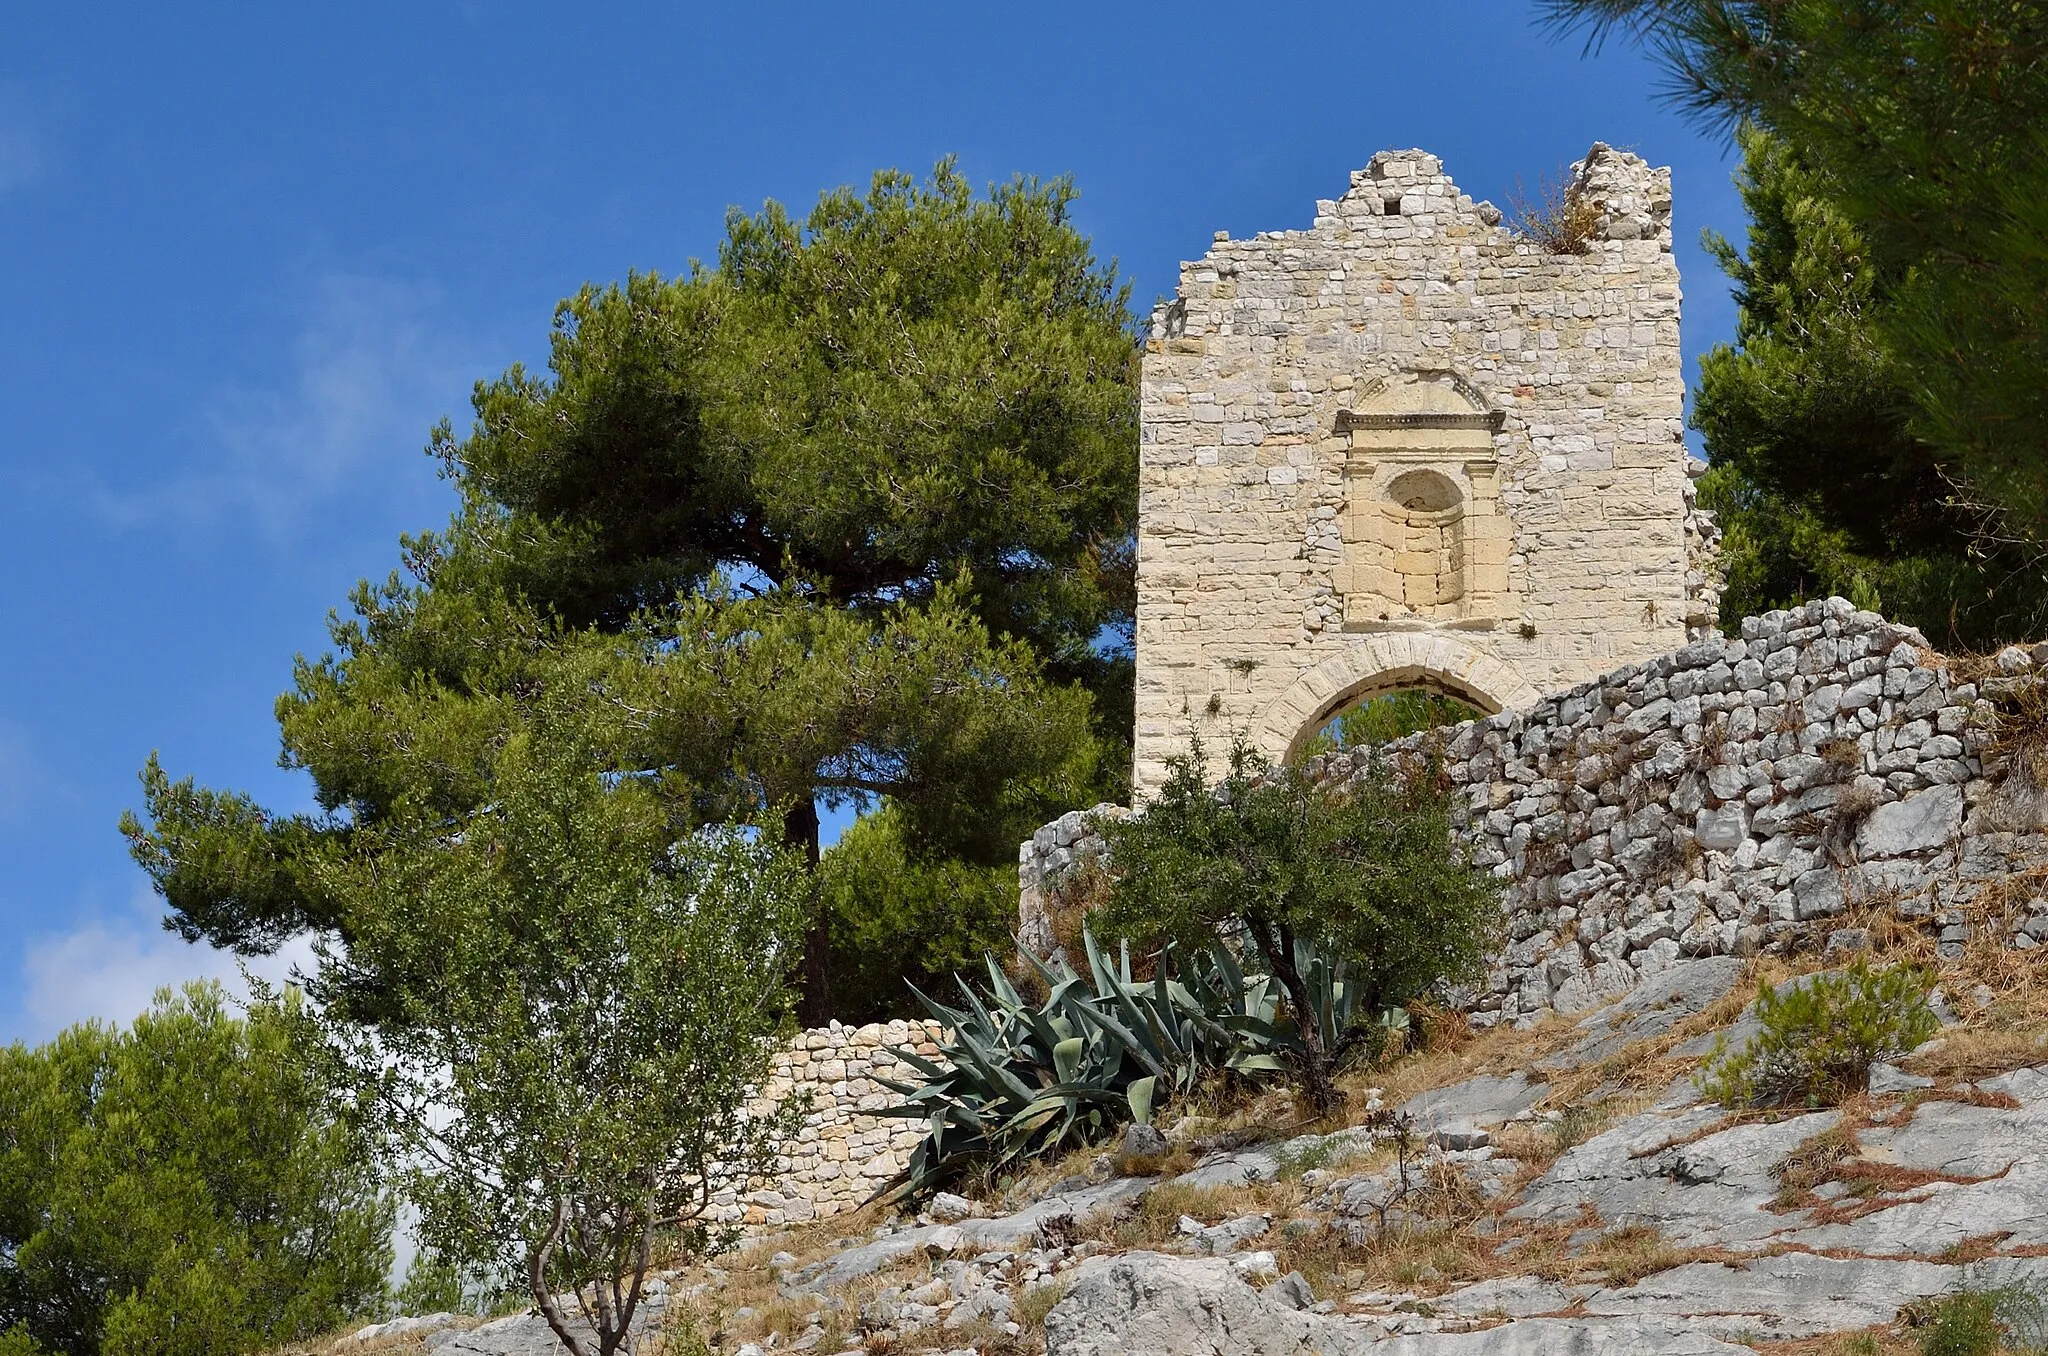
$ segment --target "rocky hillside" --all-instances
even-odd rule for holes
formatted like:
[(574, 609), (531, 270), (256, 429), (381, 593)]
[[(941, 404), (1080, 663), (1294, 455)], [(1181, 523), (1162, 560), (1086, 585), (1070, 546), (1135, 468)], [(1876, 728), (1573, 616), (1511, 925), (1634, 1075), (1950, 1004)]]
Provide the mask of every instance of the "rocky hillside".
[[(1724, 1032), (1738, 1048), (1757, 1029), (1751, 999), (1759, 980), (1796, 985), (1795, 963), (1719, 956), (1674, 963), (1614, 1003), (1579, 1015), (1463, 1036), (1446, 1026), (1430, 1048), (1350, 1087), (1353, 1124), (1288, 1134), (1289, 1105), (1272, 1099), (1214, 1120), (1188, 1117), (1165, 1134), (1133, 1131), (1119, 1151), (1079, 1155), (1044, 1177), (978, 1198), (942, 1194), (918, 1218), (844, 1217), (664, 1279), (642, 1351), (871, 1353), (1120, 1354), (1506, 1356), (1510, 1353), (1734, 1352), (1788, 1343), (1798, 1352), (1914, 1350), (1899, 1337), (1944, 1294), (2048, 1280), (2048, 1009), (2033, 989), (2032, 958), (1985, 944), (1950, 962), (1935, 1004), (1946, 1028), (1897, 1064), (1874, 1068), (1869, 1091), (1823, 1111), (1733, 1112), (1702, 1099), (1693, 1075)], [(539, 1319), (515, 1315), (471, 1328), (443, 1319), (339, 1342), (334, 1349), (539, 1354), (556, 1348)]]

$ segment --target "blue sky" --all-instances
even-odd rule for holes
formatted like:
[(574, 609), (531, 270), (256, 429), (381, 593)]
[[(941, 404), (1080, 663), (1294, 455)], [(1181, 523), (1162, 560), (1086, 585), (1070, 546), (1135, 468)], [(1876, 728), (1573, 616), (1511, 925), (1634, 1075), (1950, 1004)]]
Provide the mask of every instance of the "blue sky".
[(712, 255), (728, 205), (809, 204), (820, 190), (956, 154), (972, 179), (1073, 173), (1082, 225), (1151, 303), (1215, 232), (1300, 227), (1380, 147), (1434, 150), (1466, 192), (1503, 203), (1603, 139), (1674, 167), (1688, 357), (1732, 333), (1727, 287), (1695, 244), (1702, 226), (1740, 232), (1728, 148), (1657, 102), (1655, 72), (1625, 49), (1592, 57), (1537, 30), (1529, 0), (1151, 5), (519, 5), (364, 2), (349, 6), (15, 6), (0, 63), (0, 646), (0, 1039), (40, 1039), (87, 1015), (126, 1021), (159, 983), (236, 968), (159, 930), (157, 905), (114, 828), (152, 748), (172, 771), (300, 809), (309, 787), (279, 769), (271, 704), (354, 580), (393, 568), (398, 533), (438, 525), (451, 499), (420, 450), (435, 419), (464, 419), (473, 380), (543, 356), (551, 305), (578, 286)]

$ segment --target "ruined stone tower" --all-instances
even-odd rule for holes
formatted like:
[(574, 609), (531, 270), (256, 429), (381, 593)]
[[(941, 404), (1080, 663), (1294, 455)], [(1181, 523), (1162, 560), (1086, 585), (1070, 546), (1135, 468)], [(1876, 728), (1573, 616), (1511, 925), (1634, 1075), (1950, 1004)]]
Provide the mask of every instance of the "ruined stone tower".
[(1676, 647), (1712, 620), (1711, 526), (1693, 510), (1683, 443), (1678, 274), (1671, 253), (1669, 172), (1599, 144), (1573, 169), (1565, 200), (1580, 253), (1552, 252), (1503, 225), (1500, 211), (1462, 195), (1433, 156), (1416, 150), (1379, 153), (1340, 200), (1319, 202), (1312, 228), (1216, 242), (1203, 260), (1183, 265), (1177, 297), (1156, 312), (1143, 364), (1135, 792), (1145, 797), (1194, 728), (1215, 745), (1238, 729), (1278, 759), (1350, 704), (1396, 687), (1432, 687), (1497, 711)]

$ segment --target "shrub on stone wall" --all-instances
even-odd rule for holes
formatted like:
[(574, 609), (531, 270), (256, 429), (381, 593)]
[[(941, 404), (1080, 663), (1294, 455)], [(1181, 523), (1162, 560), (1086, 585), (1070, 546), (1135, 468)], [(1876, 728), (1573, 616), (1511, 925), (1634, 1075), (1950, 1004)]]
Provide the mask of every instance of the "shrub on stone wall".
[(1698, 1079), (1703, 1092), (1728, 1106), (1829, 1106), (1867, 1087), (1872, 1064), (1900, 1056), (1929, 1038), (1939, 1026), (1929, 1001), (1933, 975), (1905, 965), (1875, 971), (1861, 958), (1844, 970), (1808, 976), (1776, 988), (1761, 986), (1754, 1006), (1759, 1032), (1740, 1048), (1731, 1051), (1724, 1034)]

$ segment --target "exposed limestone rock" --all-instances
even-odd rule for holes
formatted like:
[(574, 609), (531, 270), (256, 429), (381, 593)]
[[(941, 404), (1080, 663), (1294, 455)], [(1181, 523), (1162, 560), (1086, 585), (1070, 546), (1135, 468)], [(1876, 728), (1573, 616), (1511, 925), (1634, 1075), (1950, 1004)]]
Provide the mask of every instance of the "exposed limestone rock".
[(1678, 1356), (1738, 1356), (1747, 1350), (1706, 1336), (1688, 1323), (1533, 1318), (1475, 1332), (1441, 1332), (1394, 1335), (1381, 1323), (1298, 1312), (1278, 1296), (1259, 1293), (1233, 1275), (1226, 1264), (1138, 1253), (1083, 1264), (1071, 1289), (1045, 1318), (1048, 1356), (1386, 1356), (1633, 1356), (1650, 1351)]

